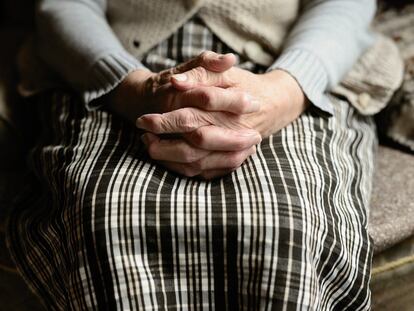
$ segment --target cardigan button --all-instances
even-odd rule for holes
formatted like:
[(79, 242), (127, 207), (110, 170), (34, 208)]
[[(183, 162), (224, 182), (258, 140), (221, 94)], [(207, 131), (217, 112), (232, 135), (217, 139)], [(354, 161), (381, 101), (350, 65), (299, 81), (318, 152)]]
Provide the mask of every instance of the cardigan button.
[(366, 108), (369, 106), (372, 98), (371, 97), (368, 93), (364, 92), (358, 96), (358, 101), (361, 107)]
[(141, 44), (141, 42), (140, 41), (135, 39), (136, 40), (132, 40), (134, 41), (132, 42), (135, 48), (139, 48)]
[(264, 51), (261, 45), (254, 41), (248, 41), (244, 44), (243, 48), (243, 51), (245, 55), (249, 59), (262, 65), (271, 65), (273, 61), (273, 57)]

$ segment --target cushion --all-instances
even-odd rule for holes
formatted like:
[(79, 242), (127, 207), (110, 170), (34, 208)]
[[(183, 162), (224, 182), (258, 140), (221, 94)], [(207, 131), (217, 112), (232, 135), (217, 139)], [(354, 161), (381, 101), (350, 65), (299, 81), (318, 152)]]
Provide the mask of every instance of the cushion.
[(414, 156), (410, 154), (388, 147), (380, 146), (377, 158), (376, 167), (376, 171), (374, 176), (369, 225), (369, 230), (374, 242), (375, 252), (378, 253), (388, 248), (409, 237), (414, 235), (414, 202), (412, 192), (414, 188)]
[(376, 20), (376, 29), (393, 39), (398, 46), (405, 63), (405, 74), (402, 86), (396, 93), (387, 108), (378, 116), (379, 132), (385, 137), (401, 145), (414, 152), (414, 30), (414, 4), (410, 4), (399, 8), (389, 9), (382, 13)]

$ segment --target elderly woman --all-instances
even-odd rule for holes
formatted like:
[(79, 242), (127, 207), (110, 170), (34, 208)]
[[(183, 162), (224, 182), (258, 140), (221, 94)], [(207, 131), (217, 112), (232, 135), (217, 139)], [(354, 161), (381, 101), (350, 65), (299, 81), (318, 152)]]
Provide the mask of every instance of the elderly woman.
[[(372, 117), (363, 115), (360, 107), (368, 107), (377, 92), (358, 94), (364, 71), (381, 73), (385, 51), (372, 52), (378, 41), (369, 29), (376, 7), (374, 0), (259, 0), (222, 1), (204, 0), (42, 0), (37, 5), (36, 54), (49, 74), (39, 76), (35, 106), (41, 130), (29, 158), (33, 176), (17, 204), (9, 224), (9, 244), (18, 267), (29, 284), (51, 310), (367, 310), (371, 307), (369, 285), (372, 248), (367, 231), (367, 218), (376, 136)], [(354, 66), (365, 52), (372, 56), (358, 69)], [(353, 83), (343, 83), (343, 77), (353, 69)]]

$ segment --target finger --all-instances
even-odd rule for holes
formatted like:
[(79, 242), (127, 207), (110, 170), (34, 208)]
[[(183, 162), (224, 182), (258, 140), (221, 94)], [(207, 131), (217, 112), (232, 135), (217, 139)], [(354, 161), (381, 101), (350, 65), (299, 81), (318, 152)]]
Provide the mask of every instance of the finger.
[(213, 152), (202, 158), (189, 164), (193, 168), (196, 170), (203, 171), (228, 169), (236, 169), (242, 165), (248, 157), (256, 152), (256, 146), (251, 147), (240, 151), (222, 152), (224, 151)]
[(161, 72), (159, 75), (159, 83), (162, 84), (169, 82), (172, 75), (177, 74), (188, 71), (192, 69), (200, 66), (210, 71), (217, 72), (223, 72), (229, 69), (236, 64), (237, 60), (234, 54), (230, 53), (224, 55), (220, 54), (210, 51), (205, 51), (198, 56), (184, 63), (177, 66)]
[[(260, 143), (261, 139), (260, 133), (252, 129), (239, 128), (233, 129), (225, 128), (217, 126), (213, 126), (217, 121), (213, 113), (209, 113), (196, 108), (183, 108), (162, 114), (146, 114), (137, 119), (136, 124), (137, 127), (152, 133), (159, 134), (170, 134), (181, 133), (185, 139), (197, 147), (209, 150), (221, 150), (228, 151), (245, 149), (255, 144)], [(237, 124), (238, 120), (237, 116), (233, 115), (227, 115), (228, 124), (221, 124), (225, 126)], [(223, 119), (219, 122), (223, 123)]]
[(185, 92), (180, 92), (175, 95), (173, 107), (176, 109), (187, 107), (194, 107), (209, 111), (219, 111), (230, 112), (236, 114), (245, 114), (259, 111), (260, 107), (259, 101), (253, 99), (251, 95), (245, 92), (233, 88), (231, 89), (224, 89), (217, 87), (201, 87), (192, 89)]
[(261, 135), (257, 131), (250, 129), (233, 130), (213, 125), (198, 127), (197, 129), (189, 133), (184, 133), (183, 138), (194, 146), (201, 149), (219, 151), (240, 151), (251, 147), (261, 142)]
[(193, 163), (199, 161), (207, 156), (212, 152), (205, 150), (200, 149), (191, 145), (183, 139), (161, 139), (157, 136), (150, 133), (147, 133), (141, 136), (141, 138), (144, 143), (147, 147), (148, 153), (152, 159), (160, 161), (169, 161), (181, 163)]
[(234, 54), (230, 53), (224, 55), (216, 53), (212, 51), (205, 51), (201, 53), (201, 54), (185, 63), (182, 64), (175, 67), (173, 70), (174, 73), (179, 73), (188, 71), (196, 67), (201, 66), (206, 69), (215, 72), (221, 72), (225, 71), (229, 69), (236, 64), (237, 60)]
[(204, 179), (210, 179), (220, 177), (228, 174), (240, 167), (247, 157), (256, 152), (256, 147), (251, 148), (238, 153), (221, 152), (213, 153), (202, 160), (191, 164), (185, 163), (180, 163), (168, 161), (158, 161), (164, 166), (170, 170), (188, 177), (200, 176)]
[(137, 127), (152, 133), (159, 134), (184, 133), (190, 132), (202, 126), (210, 125), (213, 120), (206, 112), (196, 108), (184, 108), (161, 114), (146, 114), (137, 119), (136, 124)]
[(171, 80), (171, 84), (177, 89), (182, 91), (191, 89), (196, 87), (205, 86), (215, 86), (219, 87), (226, 88), (233, 86), (234, 84), (228, 77), (225, 71), (219, 73), (208, 70), (200, 66), (179, 74), (172, 75)]

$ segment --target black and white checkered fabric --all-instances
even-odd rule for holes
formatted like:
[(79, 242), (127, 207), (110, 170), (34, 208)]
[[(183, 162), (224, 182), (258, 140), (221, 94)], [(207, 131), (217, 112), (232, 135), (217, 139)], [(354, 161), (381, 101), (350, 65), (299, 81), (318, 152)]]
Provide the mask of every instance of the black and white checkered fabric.
[[(140, 141), (140, 133), (132, 126), (104, 111), (87, 111), (74, 94), (64, 90), (41, 95), (36, 103), (41, 127), (38, 140), (29, 157), (34, 174), (33, 181), (18, 201), (8, 226), (8, 243), (20, 271), (32, 288), (51, 310), (355, 310), (367, 310), (371, 307), (369, 285), (372, 249), (367, 230), (367, 210), (370, 194), (376, 136), (372, 119), (359, 115), (348, 103), (333, 97), (335, 116), (327, 118), (309, 110), (291, 125), (260, 143), (256, 154), (250, 157), (238, 170), (223, 178), (209, 182), (178, 176), (153, 163), (148, 157)], [(192, 20), (146, 56), (144, 62), (151, 70), (161, 70), (198, 55), (202, 50), (231, 51), (197, 20)], [(253, 64), (241, 61), (246, 69), (261, 70)]]

